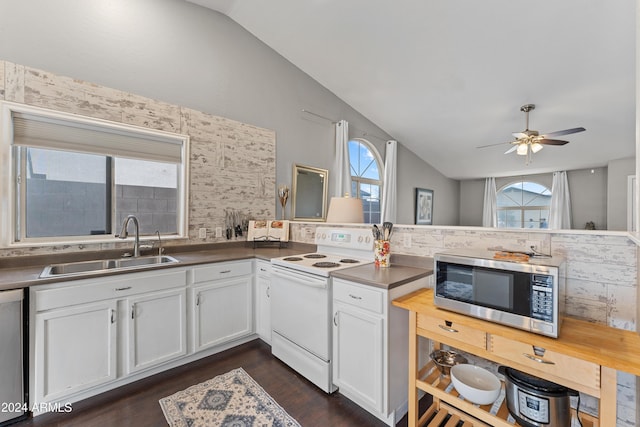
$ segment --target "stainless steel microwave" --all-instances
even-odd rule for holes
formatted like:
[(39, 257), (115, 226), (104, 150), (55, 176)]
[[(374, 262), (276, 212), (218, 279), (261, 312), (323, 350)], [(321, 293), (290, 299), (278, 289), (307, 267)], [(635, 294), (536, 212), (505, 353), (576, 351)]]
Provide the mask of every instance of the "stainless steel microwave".
[(565, 300), (565, 276), (563, 260), (557, 257), (533, 258), (526, 262), (517, 262), (494, 259), (494, 251), (461, 250), (456, 252), (441, 253), (434, 255), (434, 263), (436, 279), (434, 295), (434, 304), (445, 309), (555, 338), (559, 335)]

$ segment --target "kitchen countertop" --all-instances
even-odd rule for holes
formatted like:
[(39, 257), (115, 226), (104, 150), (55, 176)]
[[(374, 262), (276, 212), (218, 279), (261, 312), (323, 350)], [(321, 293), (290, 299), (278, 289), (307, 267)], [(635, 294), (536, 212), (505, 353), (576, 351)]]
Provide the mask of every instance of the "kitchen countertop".
[[(268, 261), (273, 258), (312, 252), (316, 249), (315, 245), (291, 242), (287, 248), (254, 248), (245, 241), (225, 244), (194, 245), (190, 247), (166, 247), (165, 254), (178, 259), (179, 263), (125, 270), (109, 271), (103, 273), (41, 279), (38, 277), (44, 267), (51, 264), (98, 259), (118, 258), (122, 251), (116, 252), (107, 251), (90, 253), (22, 257), (0, 260), (0, 291), (59, 282), (137, 272), (181, 267), (201, 264), (249, 259), (260, 259)], [(331, 276), (374, 286), (389, 289), (432, 274), (433, 258), (392, 255), (392, 265), (388, 268), (377, 268), (372, 264), (344, 269), (334, 272)]]
[[(315, 245), (291, 243), (287, 248), (255, 248), (243, 242), (239, 244), (235, 243), (225, 244), (199, 245), (191, 248), (167, 247), (164, 255), (168, 255), (177, 259), (179, 263), (113, 271), (108, 271), (103, 273), (41, 279), (39, 277), (44, 267), (51, 264), (98, 259), (118, 258), (122, 251), (115, 253), (107, 252), (88, 254), (68, 254), (63, 257), (47, 256), (22, 257), (9, 260), (3, 260), (0, 264), (0, 291), (58, 282), (84, 279), (92, 277), (103, 277), (113, 275), (188, 266), (201, 264), (248, 259), (259, 259), (268, 260), (272, 258), (311, 252), (315, 250)], [(142, 256), (152, 255), (154, 254), (143, 254)]]
[(385, 289), (391, 289), (407, 283), (433, 274), (433, 259), (429, 257), (404, 257), (395, 259), (393, 254), (390, 267), (383, 268), (370, 264), (339, 270), (332, 273), (333, 277)]

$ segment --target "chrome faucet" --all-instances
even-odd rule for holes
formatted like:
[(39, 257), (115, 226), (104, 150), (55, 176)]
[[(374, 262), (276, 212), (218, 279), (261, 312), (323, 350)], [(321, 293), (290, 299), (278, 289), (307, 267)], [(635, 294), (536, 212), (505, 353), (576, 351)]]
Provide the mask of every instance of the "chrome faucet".
[(164, 251), (164, 250), (162, 247), (162, 243), (159, 230), (156, 230), (156, 232), (158, 239), (158, 256), (161, 257)]
[(124, 220), (122, 228), (121, 233), (115, 237), (122, 239), (126, 239), (128, 236), (127, 228), (130, 221), (133, 220), (135, 233), (134, 253), (134, 257), (140, 256), (139, 228), (139, 223), (137, 218), (133, 215), (128, 215), (126, 219)]

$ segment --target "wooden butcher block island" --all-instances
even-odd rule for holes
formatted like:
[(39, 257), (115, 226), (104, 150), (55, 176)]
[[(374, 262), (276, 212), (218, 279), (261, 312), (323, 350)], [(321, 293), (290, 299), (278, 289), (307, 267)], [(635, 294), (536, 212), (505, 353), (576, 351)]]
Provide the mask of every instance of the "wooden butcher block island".
[[(518, 425), (508, 421), (509, 415), (505, 398), (499, 406), (495, 405), (478, 406), (458, 397), (457, 392), (449, 386), (450, 378), (442, 377), (432, 361), (420, 367), (418, 348), (418, 337), (424, 337), (433, 341), (435, 348), (447, 345), (486, 359), (571, 388), (599, 399), (599, 417), (579, 413), (584, 427), (608, 427), (616, 425), (616, 370), (624, 371), (640, 377), (640, 337), (637, 333), (570, 318), (564, 318), (560, 331), (560, 337), (555, 339), (440, 309), (433, 305), (433, 289), (422, 289), (394, 300), (393, 305), (409, 311), (409, 427), (424, 425), (430, 419), (428, 426), (438, 426), (451, 413), (448, 425), (457, 425), (458, 420), (465, 421), (465, 426), (489, 426), (504, 427)], [(420, 418), (418, 412), (418, 390), (422, 390), (433, 396), (434, 403)]]

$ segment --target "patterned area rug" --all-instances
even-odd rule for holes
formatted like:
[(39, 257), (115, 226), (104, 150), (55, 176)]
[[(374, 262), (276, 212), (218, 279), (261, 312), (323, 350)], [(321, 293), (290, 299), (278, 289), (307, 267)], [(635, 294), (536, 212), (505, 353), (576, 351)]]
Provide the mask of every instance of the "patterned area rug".
[(205, 427), (219, 426), (230, 427), (255, 427), (259, 426), (290, 427), (300, 427), (299, 423), (294, 419), (280, 406), (240, 367), (227, 373), (191, 387), (164, 398), (159, 401), (168, 423), (172, 427)]

